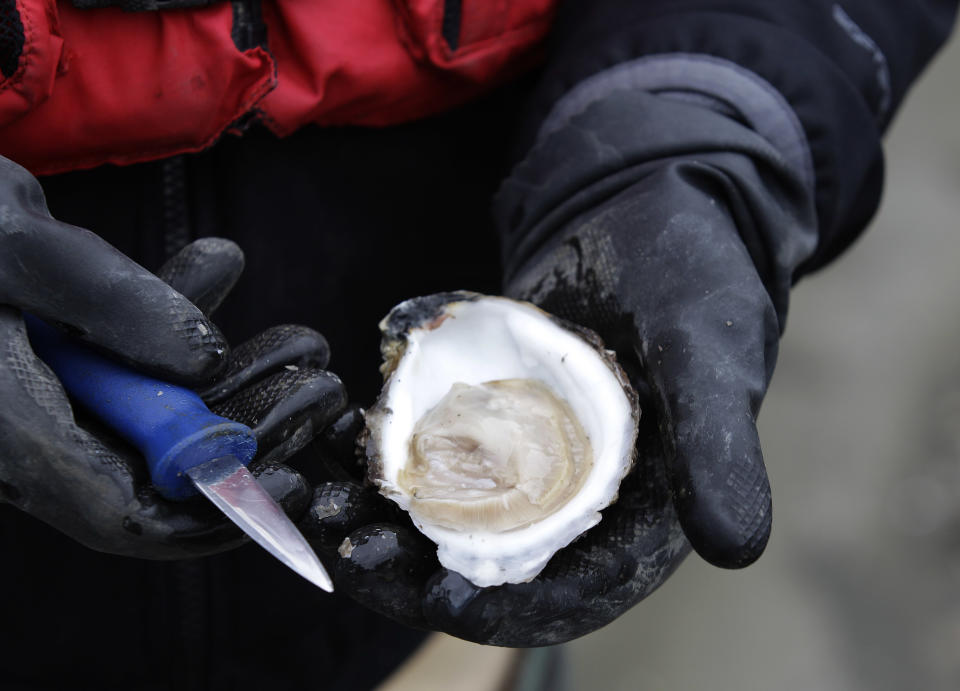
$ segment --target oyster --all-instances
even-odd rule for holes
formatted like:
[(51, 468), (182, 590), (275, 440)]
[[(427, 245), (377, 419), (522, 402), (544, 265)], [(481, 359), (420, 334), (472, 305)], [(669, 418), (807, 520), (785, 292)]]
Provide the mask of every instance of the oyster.
[(532, 304), (460, 291), (418, 298), (400, 304), (382, 321), (385, 386), (376, 404), (367, 412), (367, 452), (370, 478), (384, 494), (408, 512), (417, 528), (438, 545), (439, 562), (480, 586), (529, 581), (540, 572), (552, 555), (601, 520), (599, 511), (615, 500), (620, 482), (632, 465), (639, 413), (637, 398), (622, 370), (593, 333), (555, 319)]

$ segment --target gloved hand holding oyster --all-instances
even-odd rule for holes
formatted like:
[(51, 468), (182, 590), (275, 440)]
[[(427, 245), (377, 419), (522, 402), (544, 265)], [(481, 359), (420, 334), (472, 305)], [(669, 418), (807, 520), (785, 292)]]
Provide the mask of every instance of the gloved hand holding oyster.
[[(642, 567), (651, 590), (669, 574), (688, 550), (663, 489), (662, 461), (650, 421), (643, 426), (643, 442), (637, 443), (640, 414), (637, 395), (615, 357), (592, 332), (549, 315), (529, 303), (459, 291), (411, 299), (399, 305), (382, 321), (385, 386), (376, 404), (366, 414), (366, 430), (361, 436), (369, 479), (393, 504), (355, 482), (329, 482), (319, 487), (302, 528), (334, 562), (338, 588), (371, 607), (416, 627), (441, 629), (472, 640), (505, 645), (530, 645), (569, 639), (610, 621), (608, 616), (586, 618), (581, 608), (593, 588), (604, 588), (607, 575), (585, 565), (582, 543), (599, 538), (588, 559), (601, 555), (613, 571)], [(347, 445), (337, 435), (349, 438), (358, 431), (349, 414), (328, 432), (322, 452), (349, 464)], [(563, 611), (570, 614), (545, 629), (542, 618)], [(484, 601), (481, 617), (466, 606), (479, 596)], [(601, 519), (601, 511), (615, 501), (616, 518)], [(639, 456), (640, 469), (625, 480)]]
[[(493, 299), (489, 305), (512, 304), (495, 327), (459, 306), (489, 303), (441, 295), (401, 304), (384, 322), (388, 387), (370, 415), (371, 478), (409, 511), (413, 521), (367, 488), (343, 480), (321, 487), (304, 527), (333, 555), (337, 587), (368, 606), (413, 626), (440, 630), (477, 642), (515, 646), (552, 645), (587, 633), (611, 621), (661, 585), (693, 547), (705, 560), (722, 567), (746, 567), (764, 551), (771, 525), (771, 502), (755, 419), (772, 372), (794, 269), (813, 252), (817, 236), (812, 181), (801, 150), (767, 139), (722, 109), (631, 90), (616, 90), (550, 126), (500, 189), (496, 211), (503, 239), (506, 294), (537, 304), (563, 320), (594, 330), (615, 353), (627, 377), (616, 367), (586, 371), (584, 362), (605, 362), (604, 351), (566, 330), (543, 330), (531, 341), (516, 338), (530, 308)], [(539, 463), (529, 477), (507, 468), (495, 478), (481, 477), (500, 441), (477, 443), (471, 429), (500, 427), (493, 440), (511, 437), (504, 420), (462, 422), (467, 399), (490, 411), (514, 405), (538, 425), (560, 431), (554, 442), (537, 442), (524, 453), (561, 459), (576, 446), (593, 450), (593, 468), (562, 460)], [(562, 403), (547, 403), (526, 383), (523, 404), (500, 404), (488, 381), (541, 381)], [(637, 418), (615, 412), (633, 406), (621, 385), (627, 378), (637, 390), (640, 408), (633, 470), (627, 473), (621, 444)], [(439, 450), (441, 459), (461, 458), (468, 470), (453, 470), (447, 459), (437, 463), (450, 494), (440, 491), (416, 455)], [(451, 435), (436, 434), (432, 428), (442, 417), (453, 424)], [(431, 340), (467, 324), (467, 331), (450, 339)], [(594, 357), (568, 356), (576, 350), (570, 338)], [(581, 425), (565, 422), (568, 409)], [(530, 506), (553, 508), (539, 515)], [(631, 123), (644, 123), (641, 137)], [(509, 458), (516, 446), (504, 443)]]

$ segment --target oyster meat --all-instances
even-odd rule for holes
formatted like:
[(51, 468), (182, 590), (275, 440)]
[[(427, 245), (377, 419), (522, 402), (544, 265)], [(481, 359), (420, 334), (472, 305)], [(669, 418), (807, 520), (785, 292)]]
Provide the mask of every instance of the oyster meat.
[(531, 304), (459, 291), (401, 302), (382, 322), (385, 385), (377, 402), (367, 413), (367, 453), (370, 478), (384, 494), (408, 512), (417, 528), (438, 545), (438, 561), (480, 586), (528, 581), (540, 572), (552, 555), (601, 520), (599, 511), (615, 500), (619, 484), (632, 465), (639, 413), (636, 395), (620, 367), (594, 334), (556, 319)]

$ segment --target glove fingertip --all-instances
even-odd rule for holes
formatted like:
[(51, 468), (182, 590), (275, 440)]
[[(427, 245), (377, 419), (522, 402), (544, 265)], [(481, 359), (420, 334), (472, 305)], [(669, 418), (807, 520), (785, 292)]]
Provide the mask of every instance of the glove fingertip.
[(411, 531), (401, 526), (389, 523), (374, 523), (355, 530), (338, 546), (338, 552), (341, 558), (337, 569), (348, 571), (357, 576), (380, 574), (392, 580), (412, 578), (426, 575), (426, 570), (431, 564), (429, 552), (425, 551), (425, 541)]
[(431, 619), (441, 622), (444, 630), (455, 629), (459, 619), (466, 611), (482, 590), (459, 573), (443, 568), (428, 582), (425, 594), (426, 602), (426, 607)]
[(299, 472), (288, 466), (281, 464), (265, 464), (255, 470), (253, 474), (261, 485), (289, 516), (298, 517), (305, 512), (309, 504), (312, 494), (310, 487), (303, 476)]
[(244, 254), (240, 247), (231, 240), (215, 237), (205, 237), (194, 241), (183, 248), (166, 262), (157, 272), (157, 276), (196, 305), (205, 314), (211, 314), (220, 304), (236, 283), (243, 270), (245, 262)]
[(437, 566), (434, 554), (419, 536), (400, 526), (387, 523), (377, 523), (357, 529), (344, 539), (338, 549), (339, 558), (334, 567), (334, 578), (337, 589), (348, 594), (359, 603), (407, 625), (422, 628), (426, 623), (423, 613), (422, 598), (424, 583)]
[(668, 465), (675, 507), (683, 530), (695, 550), (709, 563), (725, 568), (743, 568), (757, 560), (764, 550), (770, 534), (772, 515), (771, 493), (758, 434), (753, 415), (738, 414), (739, 406), (723, 406), (716, 403), (709, 407), (704, 405), (695, 407), (695, 414), (682, 418), (675, 428), (671, 444), (676, 451)]
[(743, 568), (755, 562), (763, 554), (769, 538), (772, 522), (772, 505), (769, 485), (764, 474), (758, 485), (754, 485), (750, 494), (735, 492), (695, 494), (681, 491), (678, 501), (678, 512), (684, 532), (696, 552), (709, 563), (722, 568), (735, 569)]
[(149, 315), (145, 312), (126, 322), (129, 332), (114, 340), (123, 345), (110, 348), (147, 371), (154, 372), (166, 380), (187, 385), (195, 385), (208, 381), (219, 373), (226, 365), (229, 354), (229, 347), (222, 333), (200, 310), (177, 293), (167, 289), (166, 294), (161, 294), (152, 305), (153, 310), (161, 310), (169, 316), (169, 321), (165, 324), (149, 320)]
[(364, 428), (365, 423), (364, 412), (358, 405), (354, 404), (346, 407), (341, 415), (329, 425), (318, 440), (320, 446), (341, 462), (355, 459), (357, 454), (357, 440)]
[(309, 508), (301, 520), (298, 527), (307, 538), (324, 550), (334, 552), (340, 547), (346, 537), (359, 528), (391, 518), (389, 506), (385, 506), (380, 496), (372, 490), (350, 481), (327, 481), (315, 487)]

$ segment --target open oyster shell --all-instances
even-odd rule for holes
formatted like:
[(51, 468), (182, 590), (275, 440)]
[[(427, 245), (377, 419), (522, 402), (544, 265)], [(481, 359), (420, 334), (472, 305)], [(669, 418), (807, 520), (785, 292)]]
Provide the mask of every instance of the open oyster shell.
[(438, 545), (439, 562), (480, 586), (529, 581), (538, 574), (553, 554), (601, 520), (600, 510), (615, 501), (620, 482), (632, 466), (640, 411), (636, 396), (625, 374), (594, 333), (552, 317), (529, 303), (457, 291), (402, 302), (381, 322), (384, 388), (375, 405), (366, 412), (369, 479), (410, 515), (417, 528)]

